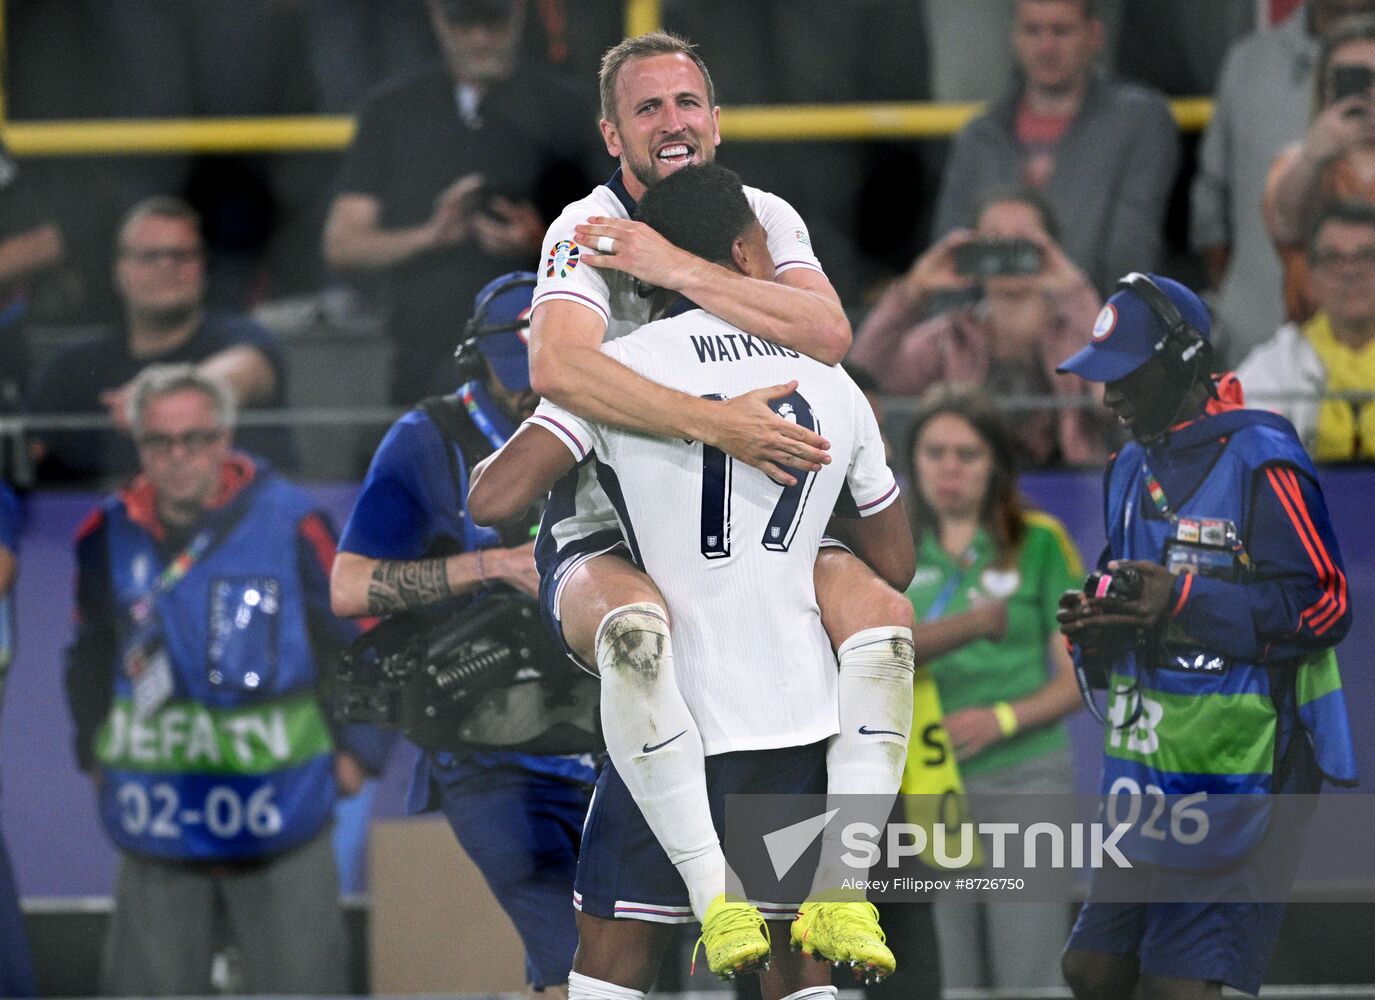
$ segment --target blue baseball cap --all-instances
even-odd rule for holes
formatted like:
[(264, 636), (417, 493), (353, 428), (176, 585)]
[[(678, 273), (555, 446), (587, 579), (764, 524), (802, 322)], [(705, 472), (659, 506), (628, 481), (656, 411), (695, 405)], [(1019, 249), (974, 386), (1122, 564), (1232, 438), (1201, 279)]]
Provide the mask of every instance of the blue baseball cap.
[[(1168, 332), (1166, 321), (1141, 294), (1130, 288), (1119, 285), (1119, 289), (1111, 296), (1098, 315), (1093, 328), (1090, 343), (1057, 367), (1057, 372), (1074, 374), (1093, 382), (1113, 382), (1130, 374), (1154, 356)], [(1186, 323), (1206, 340), (1210, 339), (1211, 321), (1207, 306), (1194, 292), (1178, 282), (1158, 275), (1146, 275), (1172, 304)]]
[(523, 392), (530, 387), (529, 360), (529, 321), (536, 277), (532, 271), (509, 272), (492, 280), (475, 297), (473, 319), (467, 336), (476, 339), (477, 348), (490, 364), (497, 378), (506, 389), (513, 392)]

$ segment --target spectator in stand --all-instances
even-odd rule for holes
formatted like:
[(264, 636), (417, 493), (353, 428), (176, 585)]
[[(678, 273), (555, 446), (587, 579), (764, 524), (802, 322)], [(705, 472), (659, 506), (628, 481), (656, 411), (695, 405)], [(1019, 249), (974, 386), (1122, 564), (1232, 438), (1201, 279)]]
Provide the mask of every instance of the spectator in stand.
[(1223, 359), (1238, 361), (1280, 324), (1284, 318), (1281, 265), (1259, 210), (1270, 165), (1283, 150), (1302, 136), (1311, 112), (1313, 68), (1319, 53), (1319, 37), (1344, 15), (1375, 12), (1373, 0), (1313, 0), (1279, 26), (1258, 31), (1238, 42), (1228, 54), (1210, 122), (1204, 134), (1191, 193), (1190, 243), (1202, 256), (1216, 297), (1213, 311), (1215, 348)]
[[(1107, 421), (1100, 409), (1084, 407), (1091, 391), (1083, 381), (1054, 373), (1065, 350), (1075, 350), (1087, 343), (1102, 302), (1089, 280), (1060, 247), (1057, 224), (1047, 201), (1031, 190), (992, 193), (977, 214), (975, 230), (954, 229), (924, 253), (875, 306), (860, 329), (847, 361), (873, 374), (884, 394), (916, 395), (939, 381), (978, 385), (997, 397), (1059, 396), (1066, 404), (1057, 410), (1033, 409), (1015, 419), (1021, 454), (1029, 466), (1094, 463), (1107, 456)], [(1025, 240), (1039, 249), (1040, 269), (1035, 273), (984, 278), (981, 289), (975, 276), (960, 273), (956, 260), (959, 249), (986, 240)], [(974, 304), (951, 308), (923, 320), (942, 293), (977, 290), (980, 296)]]
[(25, 327), (29, 309), (29, 281), (37, 274), (60, 263), (64, 254), (63, 235), (57, 224), (42, 210), (26, 177), (22, 176), (4, 146), (0, 142), (0, 413), (18, 410), (28, 383), (30, 360)]
[(1309, 286), (1305, 242), (1321, 203), (1330, 199), (1375, 202), (1375, 14), (1342, 19), (1324, 36), (1313, 80), (1313, 117), (1306, 136), (1275, 159), (1264, 193), (1264, 220), (1283, 262), (1285, 318), (1300, 323), (1311, 317), (1316, 306)]
[(346, 988), (347, 947), (328, 827), (337, 793), (354, 793), (385, 742), (374, 730), (332, 726), (322, 672), (357, 633), (330, 612), (327, 574), (335, 553), (332, 529), (306, 493), (232, 448), (234, 398), (223, 383), (185, 364), (150, 366), (137, 377), (127, 403), (143, 474), (92, 512), (77, 532), (77, 636), (67, 652), (66, 687), (79, 766), (92, 777), (104, 828), (121, 857), (101, 976), (102, 993), (115, 996), (210, 994), (212, 957), (222, 919), (243, 956), (244, 993), (342, 993)]
[(1065, 224), (1063, 249), (1102, 292), (1126, 271), (1153, 266), (1161, 251), (1164, 216), (1178, 161), (1178, 131), (1165, 100), (1159, 93), (1098, 75), (1093, 66), (1105, 33), (1092, 0), (1017, 0), (1012, 40), (1022, 79), (1020, 87), (958, 133), (947, 164), (936, 209), (934, 233), (938, 238), (965, 224), (988, 191), (1019, 184), (1042, 192)]
[[(247, 317), (205, 311), (205, 264), (199, 217), (189, 205), (174, 197), (156, 196), (137, 204), (125, 217), (119, 229), (113, 277), (125, 311), (123, 322), (96, 340), (74, 346), (51, 359), (37, 374), (27, 405), (32, 414), (76, 413), (107, 414), (117, 430), (41, 432), (32, 444), (40, 475), (47, 479), (82, 480), (125, 475), (137, 469), (136, 454), (127, 433), (126, 405), (134, 378), (149, 364), (194, 363), (201, 373), (222, 379), (234, 394), (237, 405), (246, 408), (281, 409), (284, 404), (285, 373), (281, 350), (270, 331)], [(296, 460), (289, 430), (281, 428), (248, 428), (241, 436), (244, 446), (279, 466), (292, 467)]]
[(447, 64), (385, 85), (363, 107), (356, 136), (345, 158), (324, 232), (324, 256), (333, 267), (383, 276), (388, 290), (389, 332), (394, 348), (389, 398), (398, 405), (450, 390), (447, 359), (477, 291), (496, 275), (536, 263), (547, 222), (588, 188), (593, 165), (603, 163), (593, 104), (552, 71), (516, 62), (526, 10), (525, 0), (428, 0), (430, 19)]
[(1375, 204), (1330, 202), (1320, 212), (1308, 245), (1308, 266), (1315, 313), (1305, 324), (1285, 323), (1270, 340), (1256, 348), (1238, 368), (1236, 373), (1249, 401), (1282, 414), (1291, 421), (1308, 451), (1319, 461), (1375, 460), (1375, 404), (1356, 400), (1322, 398), (1328, 394), (1375, 393)]
[[(1007, 822), (1016, 819), (1018, 794), (1069, 794), (1074, 786), (1065, 717), (1080, 706), (1073, 665), (1055, 619), (1061, 593), (1083, 582), (1081, 559), (1062, 524), (1052, 516), (1024, 509), (1016, 482), (1016, 440), (987, 397), (977, 392), (937, 389), (927, 396), (910, 429), (904, 458), (910, 462), (909, 512), (918, 547), (917, 573), (907, 591), (921, 627), (975, 628), (963, 643), (930, 662), (966, 792), (982, 797), (977, 822)], [(1066, 902), (985, 903), (962, 895), (941, 894), (934, 907), (946, 986), (1008, 989), (1060, 985), (1058, 962), (1069, 914)]]

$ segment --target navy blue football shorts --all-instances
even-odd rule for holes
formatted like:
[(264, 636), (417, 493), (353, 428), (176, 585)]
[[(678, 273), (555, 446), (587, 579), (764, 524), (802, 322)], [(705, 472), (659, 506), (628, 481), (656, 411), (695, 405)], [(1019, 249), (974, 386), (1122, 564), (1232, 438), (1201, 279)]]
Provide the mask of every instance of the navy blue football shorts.
[[(598, 780), (584, 830), (575, 883), (574, 906), (585, 914), (609, 919), (622, 918), (664, 923), (686, 923), (694, 921), (685, 884), (651, 830), (614, 767), (608, 761)], [(740, 794), (824, 794), (826, 790), (826, 740), (806, 746), (722, 754), (706, 757), (707, 786), (712, 819), (719, 838), (724, 836), (726, 796)], [(767, 919), (789, 920), (795, 917), (800, 901), (753, 900)]]

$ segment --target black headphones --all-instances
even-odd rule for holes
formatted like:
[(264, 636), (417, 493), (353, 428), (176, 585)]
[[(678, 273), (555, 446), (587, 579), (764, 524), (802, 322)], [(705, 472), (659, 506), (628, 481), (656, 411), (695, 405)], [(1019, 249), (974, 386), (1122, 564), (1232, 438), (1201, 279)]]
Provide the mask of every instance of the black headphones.
[(1155, 354), (1197, 371), (1201, 368), (1206, 372), (1211, 362), (1211, 346), (1208, 340), (1185, 320), (1171, 299), (1148, 275), (1133, 271), (1118, 282), (1116, 290), (1130, 290), (1140, 297), (1165, 324), (1167, 333), (1152, 347)]
[(463, 336), (454, 354), (459, 384), (484, 378), (487, 372), (486, 363), (478, 346), (478, 342), (481, 338), (506, 332), (517, 331), (528, 327), (531, 323), (528, 316), (513, 322), (490, 326), (485, 325), (486, 315), (489, 306), (498, 297), (516, 288), (536, 286), (537, 278), (533, 272), (519, 272), (490, 290), (476, 305), (473, 314), (464, 327)]

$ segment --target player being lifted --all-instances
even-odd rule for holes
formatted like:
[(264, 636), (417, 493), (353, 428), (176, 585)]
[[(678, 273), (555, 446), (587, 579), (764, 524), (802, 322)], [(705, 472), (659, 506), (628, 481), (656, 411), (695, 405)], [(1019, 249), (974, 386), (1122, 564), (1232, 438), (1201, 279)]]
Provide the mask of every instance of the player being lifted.
[[(603, 770), (588, 819), (576, 880), (580, 943), (570, 986), (570, 1000), (642, 997), (651, 984), (673, 923), (693, 919), (687, 891), (648, 813), (657, 807), (671, 824), (701, 826), (719, 852), (725, 796), (734, 793), (820, 793), (826, 790), (828, 746), (838, 727), (891, 731), (911, 720), (911, 643), (886, 641), (884, 655), (905, 665), (886, 686), (870, 680), (838, 705), (835, 663), (816, 600), (811, 571), (833, 509), (851, 517), (848, 535), (858, 552), (893, 579), (910, 579), (916, 556), (876, 422), (863, 394), (843, 371), (747, 333), (679, 296), (664, 318), (602, 347), (603, 352), (640, 375), (695, 397), (731, 397), (762, 383), (780, 382), (774, 406), (803, 427), (825, 431), (834, 461), (784, 487), (704, 442), (640, 434), (586, 421), (548, 402), (475, 475), (468, 506), (478, 521), (512, 517), (552, 487), (536, 558), (546, 562), (587, 505), (608, 502), (622, 530), (629, 558), (658, 581), (662, 595), (606, 614), (596, 641), (602, 684), (625, 692), (602, 705), (611, 763)], [(766, 237), (734, 173), (704, 164), (676, 172), (646, 193), (639, 216), (679, 247), (760, 281), (775, 273)], [(773, 935), (780, 952), (762, 978), (766, 998), (833, 997), (828, 968), (787, 953), (785, 925)], [(695, 764), (703, 806), (700, 816), (680, 811), (684, 798), (662, 776), (684, 766), (680, 746), (699, 741), (707, 762)], [(792, 918), (797, 902), (760, 903), (768, 916)], [(759, 932), (760, 911), (739, 902), (737, 918)], [(724, 905), (720, 884), (707, 920)], [(632, 794), (627, 771), (639, 777), (643, 790)], [(546, 597), (558, 578), (541, 575)], [(666, 650), (671, 617), (675, 653)]]
[[(687, 43), (663, 32), (625, 40), (605, 54), (600, 75), (603, 138), (621, 166), (609, 181), (566, 209), (548, 233), (532, 319), (531, 374), (537, 393), (588, 420), (672, 439), (700, 441), (791, 486), (829, 461), (824, 437), (769, 407), (788, 391), (777, 385), (718, 402), (656, 384), (599, 350), (602, 341), (624, 334), (650, 319), (646, 286), (676, 291), (741, 330), (829, 365), (840, 360), (850, 344), (850, 331), (837, 295), (822, 271), (799, 214), (778, 197), (746, 186), (745, 195), (764, 232), (776, 273), (762, 278), (691, 255), (631, 217), (647, 189), (683, 166), (711, 162), (720, 137), (714, 93), (707, 68)], [(626, 747), (610, 749), (619, 773), (689, 889), (692, 911), (701, 921), (712, 971), (750, 965), (768, 952), (755, 912), (745, 904), (719, 900), (726, 864), (705, 809), (702, 739), (689, 716), (685, 734), (648, 766)], [(541, 571), (550, 611), (571, 651), (585, 663), (603, 668), (603, 715), (620, 719), (643, 713), (641, 692), (606, 667), (616, 650), (617, 621), (636, 621), (655, 630), (662, 661), (672, 659), (668, 625), (643, 615), (643, 605), (664, 606), (658, 586), (619, 554), (627, 542), (614, 516), (566, 518)], [(899, 591), (908, 578), (883, 580), (843, 548), (829, 547), (816, 559), (814, 581), (823, 625), (838, 653), (840, 704), (862, 705), (910, 695), (911, 661), (893, 653), (911, 642), (912, 608)], [(911, 717), (888, 707), (894, 722), (875, 734), (843, 726), (827, 754), (828, 792), (896, 795), (904, 762)], [(856, 961), (883, 976), (895, 966), (872, 907), (859, 902), (814, 902), (806, 907), (793, 930), (804, 947), (834, 961)], [(672, 684), (661, 684), (667, 697), (678, 697)]]

